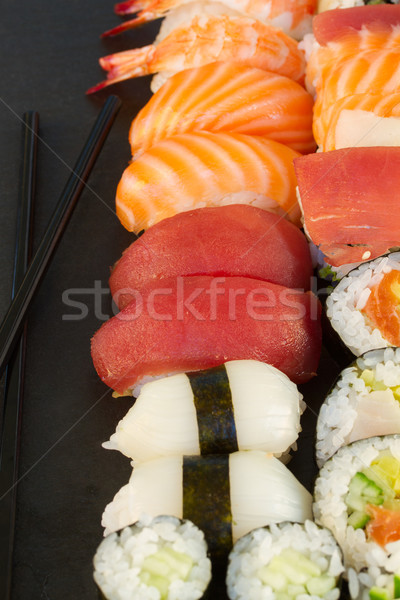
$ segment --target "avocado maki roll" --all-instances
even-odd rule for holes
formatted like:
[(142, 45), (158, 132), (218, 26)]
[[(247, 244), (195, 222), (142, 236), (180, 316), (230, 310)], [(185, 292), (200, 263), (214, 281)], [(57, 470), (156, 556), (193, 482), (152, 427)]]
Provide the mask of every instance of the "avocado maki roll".
[(318, 417), (316, 429), (316, 459), (319, 467), (342, 446), (358, 440), (381, 435), (400, 433), (400, 348), (387, 348), (367, 352), (340, 373), (336, 383), (321, 406)]
[(139, 600), (197, 600), (205, 597), (211, 578), (211, 565), (203, 532), (188, 520), (181, 520), (171, 516), (159, 516), (153, 519), (145, 518), (106, 537), (100, 544), (94, 557), (94, 579), (106, 600), (125, 600), (130, 597)]
[(271, 365), (253, 360), (238, 360), (228, 362), (215, 368), (191, 373), (173, 375), (150, 382), (144, 385), (138, 398), (126, 415), (119, 423), (109, 441), (103, 444), (105, 448), (118, 450), (136, 462), (153, 459), (160, 456), (183, 454), (188, 455), (228, 453), (240, 450), (255, 449), (273, 453), (279, 457), (294, 447), (300, 431), (300, 418), (305, 406), (297, 386), (283, 373)]
[(317, 525), (309, 519), (303, 524), (285, 522), (256, 529), (243, 537), (236, 542), (230, 554), (226, 580), (229, 599), (234, 600), (294, 600), (299, 597), (303, 600), (311, 599), (337, 600), (340, 595), (340, 581), (344, 568), (339, 547), (330, 531)]
[(389, 435), (361, 440), (340, 448), (322, 467), (315, 482), (313, 510), (316, 523), (331, 530), (341, 548), (343, 553), (350, 594), (352, 598), (368, 598), (368, 591), (375, 585), (380, 586), (379, 578), (383, 575), (397, 573), (400, 568), (400, 435)]

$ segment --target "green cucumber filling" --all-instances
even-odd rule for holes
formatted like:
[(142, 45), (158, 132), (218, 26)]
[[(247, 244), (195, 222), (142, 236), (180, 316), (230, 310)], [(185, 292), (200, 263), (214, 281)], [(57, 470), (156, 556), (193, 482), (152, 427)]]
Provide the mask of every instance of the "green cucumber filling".
[[(395, 511), (400, 510), (400, 462), (387, 451), (382, 451), (367, 469), (357, 472), (352, 478), (349, 485), (349, 489), (345, 499), (348, 515), (348, 524), (355, 528), (364, 528), (371, 519), (367, 512), (367, 506), (372, 505), (381, 506)], [(376, 600), (384, 600), (382, 599), (376, 598)]]
[(400, 574), (394, 574), (392, 579), (386, 588), (383, 588), (375, 586), (370, 589), (369, 594), (370, 600), (395, 600), (400, 598)]
[(376, 391), (383, 391), (390, 390), (393, 394), (394, 400), (400, 401), (400, 386), (387, 386), (383, 381), (376, 379), (375, 371), (372, 369), (364, 369), (360, 374), (360, 378), (364, 381), (365, 385), (369, 388), (371, 392)]
[(161, 600), (165, 600), (168, 596), (169, 587), (172, 582), (179, 579), (185, 582), (188, 578), (194, 563), (191, 557), (185, 554), (177, 552), (168, 546), (165, 546), (155, 553), (146, 557), (143, 562), (140, 578), (145, 585), (154, 587), (158, 589), (161, 596)]
[(279, 554), (273, 557), (269, 564), (262, 567), (258, 570), (258, 575), (263, 584), (271, 587), (276, 596), (276, 600), (294, 600), (299, 594), (308, 594), (322, 597), (329, 591), (335, 588), (336, 584), (336, 578), (327, 574), (323, 573), (320, 567), (317, 563), (298, 551), (289, 548), (284, 550)]

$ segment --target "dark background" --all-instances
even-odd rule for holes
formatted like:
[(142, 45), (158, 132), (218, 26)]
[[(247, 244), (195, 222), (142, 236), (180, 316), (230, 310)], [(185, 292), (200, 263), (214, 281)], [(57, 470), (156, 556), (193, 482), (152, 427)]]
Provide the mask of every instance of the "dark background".
[[(92, 579), (92, 557), (102, 537), (101, 516), (103, 509), (130, 476), (130, 462), (121, 455), (100, 448), (130, 404), (126, 399), (113, 400), (93, 369), (90, 356), (90, 338), (103, 321), (95, 313), (94, 295), (83, 292), (75, 292), (73, 299), (87, 303), (89, 312), (84, 320), (64, 320), (63, 316), (76, 314), (76, 310), (63, 304), (63, 291), (70, 289), (92, 289), (97, 281), (106, 286), (110, 267), (133, 238), (119, 223), (114, 213), (114, 196), (117, 183), (130, 157), (127, 135), (131, 119), (150, 97), (149, 78), (121, 83), (92, 97), (85, 96), (85, 90), (104, 78), (96, 60), (103, 55), (152, 42), (159, 25), (154, 24), (106, 41), (99, 40), (100, 33), (119, 23), (121, 19), (113, 14), (113, 0), (60, 0), (50, 1), (2, 0), (0, 23), (0, 249), (0, 317), (4, 315), (10, 300), (21, 154), (21, 116), (29, 109), (40, 113), (40, 138), (38, 149), (38, 173), (35, 215), (35, 249), (72, 168), (105, 99), (114, 92), (124, 101), (120, 112), (29, 313), (28, 343), (18, 495), (12, 595), (13, 600), (40, 600), (95, 599), (98, 595)], [(312, 448), (316, 411), (337, 372), (337, 366), (324, 350), (319, 377), (302, 389), (309, 407), (304, 417), (299, 449), (290, 466), (302, 482), (311, 489), (315, 471)], [(111, 314), (110, 296), (103, 294), (102, 313)]]

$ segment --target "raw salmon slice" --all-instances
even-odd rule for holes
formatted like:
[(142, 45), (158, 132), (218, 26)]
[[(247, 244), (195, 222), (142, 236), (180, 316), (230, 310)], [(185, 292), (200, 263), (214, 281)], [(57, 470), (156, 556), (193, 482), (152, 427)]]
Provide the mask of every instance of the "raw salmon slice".
[(174, 214), (206, 206), (217, 206), (242, 203), (273, 211), (300, 225), (300, 212), (296, 197), (296, 182), (292, 160), (300, 154), (282, 144), (259, 137), (239, 134), (197, 132), (178, 135), (160, 141), (128, 166), (117, 188), (116, 201), (117, 215), (126, 228), (137, 233)]
[(380, 282), (371, 288), (371, 292), (364, 308), (362, 312), (366, 315), (370, 323), (374, 326), (378, 328), (382, 335), (388, 342), (394, 346), (400, 346), (400, 271), (393, 270), (384, 274)]
[(172, 76), (153, 96), (132, 122), (129, 137), (134, 158), (162, 139), (167, 138), (178, 133), (202, 130), (217, 132), (233, 132), (264, 136), (284, 144), (302, 153), (314, 152), (316, 146), (312, 134), (312, 119), (313, 99), (303, 87), (289, 78), (260, 69), (252, 68), (230, 62), (217, 62), (200, 67), (183, 71)]

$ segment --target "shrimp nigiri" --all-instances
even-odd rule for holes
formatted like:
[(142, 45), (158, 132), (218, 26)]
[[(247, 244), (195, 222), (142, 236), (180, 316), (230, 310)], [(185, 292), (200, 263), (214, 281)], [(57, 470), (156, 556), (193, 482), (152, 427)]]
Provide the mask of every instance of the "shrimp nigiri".
[(322, 151), (327, 151), (360, 145), (365, 146), (392, 146), (399, 145), (400, 135), (400, 92), (386, 95), (372, 93), (354, 94), (343, 98), (334, 103), (327, 111), (314, 121), (313, 128), (318, 145)]
[(313, 99), (301, 85), (286, 77), (274, 73), (229, 62), (216, 62), (192, 69), (185, 70), (172, 76), (152, 97), (132, 122), (129, 137), (134, 159), (160, 140), (175, 134), (201, 130), (233, 132), (264, 136), (287, 145), (302, 153), (314, 152), (316, 146), (312, 134), (312, 119)]
[(229, 60), (281, 74), (300, 82), (304, 80), (305, 66), (305, 57), (297, 42), (278, 29), (251, 18), (222, 15), (205, 15), (196, 17), (191, 21), (172, 30), (170, 34), (158, 43), (106, 56), (100, 59), (100, 65), (108, 72), (107, 80), (91, 88), (87, 93), (92, 93), (114, 83), (134, 77), (166, 71), (170, 75), (181, 70), (214, 62)]
[(217, 206), (240, 203), (249, 204), (281, 214), (300, 226), (300, 211), (296, 197), (296, 181), (292, 162), (299, 154), (283, 144), (259, 137), (240, 134), (198, 132), (176, 135), (159, 142), (130, 164), (124, 172), (117, 189), (116, 200), (117, 215), (126, 229), (137, 233), (166, 218), (185, 211), (205, 206)]
[[(311, 31), (312, 16), (316, 10), (317, 0), (218, 0), (239, 15), (251, 17), (270, 24), (281, 29), (286, 33), (297, 39), (302, 39), (306, 33)], [(116, 13), (121, 14), (127, 14), (138, 13), (134, 19), (129, 20), (105, 33), (103, 36), (114, 35), (147, 22), (164, 16), (176, 8), (188, 4), (192, 0), (129, 0), (116, 5)]]

